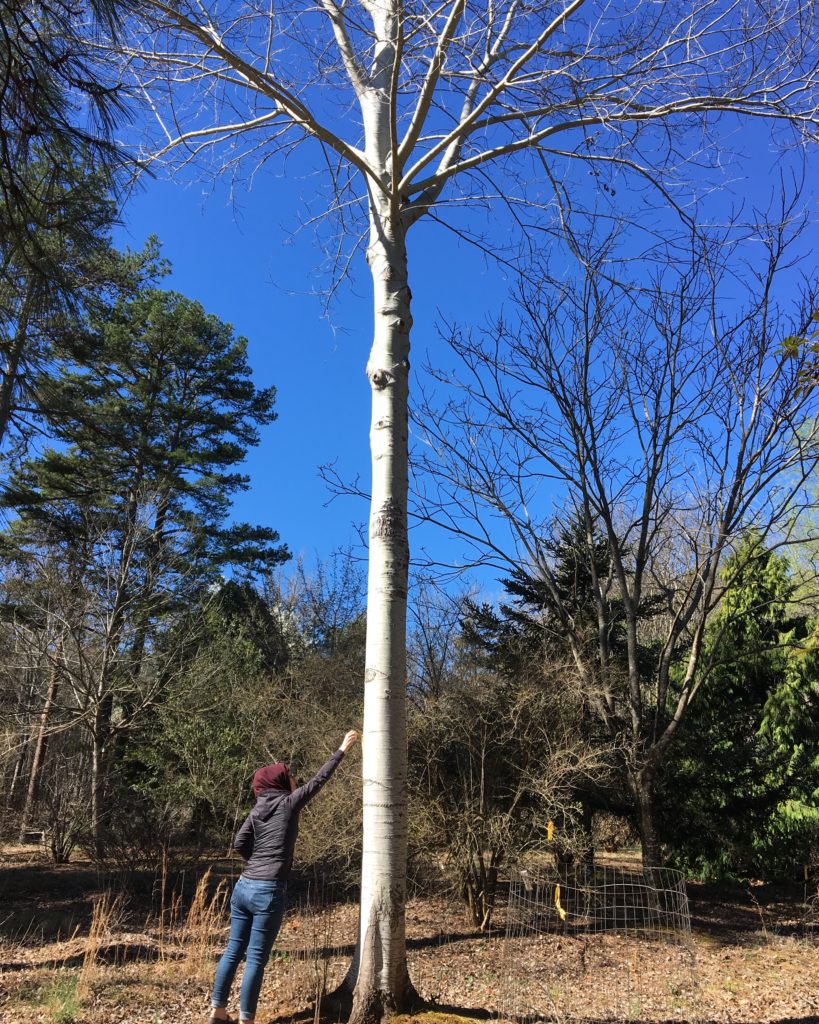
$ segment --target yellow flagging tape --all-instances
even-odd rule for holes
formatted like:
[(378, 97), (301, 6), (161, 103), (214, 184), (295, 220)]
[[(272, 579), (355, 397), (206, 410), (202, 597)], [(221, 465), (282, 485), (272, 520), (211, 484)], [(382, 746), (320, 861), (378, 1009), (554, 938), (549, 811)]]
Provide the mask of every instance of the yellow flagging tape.
[(560, 886), (558, 883), (555, 887), (554, 905), (562, 921), (566, 919), (566, 911), (562, 908), (560, 900)]
[(547, 824), (547, 841), (550, 842), (553, 840), (554, 832), (554, 822), (550, 819)]

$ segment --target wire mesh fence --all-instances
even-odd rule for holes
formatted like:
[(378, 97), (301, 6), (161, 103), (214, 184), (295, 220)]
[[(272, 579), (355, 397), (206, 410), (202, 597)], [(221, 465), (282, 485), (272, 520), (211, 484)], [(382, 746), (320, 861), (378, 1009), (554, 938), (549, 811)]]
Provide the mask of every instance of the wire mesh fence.
[(587, 1020), (694, 1019), (696, 980), (688, 899), (683, 874), (665, 867), (631, 871), (609, 866), (576, 866), (557, 868), (514, 868), (510, 882), (498, 1017), (521, 1024), (543, 1021)]

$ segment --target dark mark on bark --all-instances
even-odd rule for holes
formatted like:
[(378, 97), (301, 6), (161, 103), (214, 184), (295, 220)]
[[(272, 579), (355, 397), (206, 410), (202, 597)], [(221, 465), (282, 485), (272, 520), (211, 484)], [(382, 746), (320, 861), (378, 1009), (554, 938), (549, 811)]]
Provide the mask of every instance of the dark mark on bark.
[(394, 538), (403, 536), (405, 532), (404, 518), (396, 502), (390, 499), (382, 507), (373, 518), (370, 533), (371, 537)]

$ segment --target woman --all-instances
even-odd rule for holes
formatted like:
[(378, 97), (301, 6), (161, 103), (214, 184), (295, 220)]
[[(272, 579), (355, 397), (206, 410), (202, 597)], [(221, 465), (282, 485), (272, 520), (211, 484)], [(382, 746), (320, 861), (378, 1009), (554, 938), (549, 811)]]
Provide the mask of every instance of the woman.
[(286, 764), (277, 763), (264, 766), (255, 772), (253, 782), (256, 804), (237, 833), (233, 846), (247, 862), (233, 892), (231, 900), (231, 929), (228, 947), (218, 963), (212, 997), (212, 1021), (230, 1021), (226, 1009), (231, 986), (240, 962), (246, 957), (240, 996), (240, 1020), (245, 1024), (253, 1024), (265, 967), (282, 921), (287, 878), (291, 868), (301, 809), (317, 794), (334, 772), (345, 754), (359, 738), (357, 731), (348, 731), (340, 747), (310, 781), (298, 788)]

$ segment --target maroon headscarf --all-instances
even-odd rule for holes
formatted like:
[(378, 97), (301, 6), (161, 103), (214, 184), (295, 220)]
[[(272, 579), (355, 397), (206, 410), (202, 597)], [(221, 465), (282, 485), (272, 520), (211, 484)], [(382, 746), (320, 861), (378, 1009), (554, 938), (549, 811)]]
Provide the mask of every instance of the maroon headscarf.
[(257, 797), (270, 790), (279, 791), (286, 793), (291, 793), (291, 776), (288, 766), (283, 763), (274, 763), (262, 767), (254, 773), (252, 785), (254, 793)]

